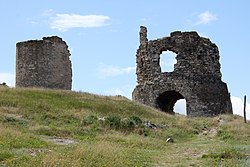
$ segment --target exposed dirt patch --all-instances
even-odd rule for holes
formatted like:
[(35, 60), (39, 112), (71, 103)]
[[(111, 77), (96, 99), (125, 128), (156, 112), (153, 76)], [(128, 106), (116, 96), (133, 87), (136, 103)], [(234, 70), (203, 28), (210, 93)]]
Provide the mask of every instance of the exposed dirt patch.
[(225, 123), (225, 121), (221, 118), (220, 117), (216, 120), (218, 124), (217, 125), (217, 126), (209, 128), (203, 128), (203, 130), (201, 134), (199, 135), (205, 135), (209, 137), (215, 137), (217, 135), (218, 129), (219, 127)]

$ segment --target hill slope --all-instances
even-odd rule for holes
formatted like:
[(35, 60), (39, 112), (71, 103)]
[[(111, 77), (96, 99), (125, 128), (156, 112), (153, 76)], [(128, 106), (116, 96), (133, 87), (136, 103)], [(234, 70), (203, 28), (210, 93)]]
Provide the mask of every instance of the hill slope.
[[(250, 166), (250, 124), (244, 124), (242, 118), (238, 116), (223, 115), (213, 118), (189, 118), (178, 115), (174, 116), (168, 115), (148, 107), (137, 104), (121, 96), (109, 97), (77, 92), (33, 89), (12, 89), (0, 87), (0, 165), (7, 166), (221, 166)], [(166, 139), (170, 137), (174, 139), (174, 143), (167, 143)]]

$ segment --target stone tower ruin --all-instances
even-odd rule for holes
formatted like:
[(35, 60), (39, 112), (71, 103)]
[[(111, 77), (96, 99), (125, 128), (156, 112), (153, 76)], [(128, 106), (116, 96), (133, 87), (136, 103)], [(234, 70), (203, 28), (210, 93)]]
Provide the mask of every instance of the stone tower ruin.
[[(186, 111), (188, 116), (211, 116), (228, 113), (232, 115), (232, 106), (226, 83), (222, 82), (221, 77), (219, 58), (219, 52), (217, 46), (207, 38), (200, 37), (197, 32), (179, 32), (181, 31), (172, 32), (169, 37), (164, 37), (160, 39), (152, 40), (148, 41), (147, 36), (147, 31), (146, 27), (140, 26), (140, 45), (136, 55), (136, 59), (137, 67), (136, 71), (138, 84), (134, 90), (132, 96), (133, 100), (159, 109), (167, 113), (174, 113), (173, 109), (177, 100), (182, 99), (186, 99)], [(163, 51), (171, 51), (175, 53), (177, 62), (174, 66), (174, 72), (161, 72), (160, 57)]]
[(23, 42), (16, 43), (16, 87), (39, 87), (53, 89), (60, 89), (71, 90), (72, 84), (72, 73), (71, 62), (69, 58), (70, 54), (68, 47), (65, 41), (60, 38), (56, 36), (50, 37), (44, 37), (43, 40), (31, 40)]

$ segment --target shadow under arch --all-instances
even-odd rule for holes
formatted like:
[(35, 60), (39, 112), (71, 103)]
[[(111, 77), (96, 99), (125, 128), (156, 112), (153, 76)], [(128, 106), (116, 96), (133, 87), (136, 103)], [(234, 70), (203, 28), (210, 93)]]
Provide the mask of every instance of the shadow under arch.
[(174, 110), (174, 106), (177, 101), (181, 99), (185, 99), (183, 95), (176, 91), (172, 90), (170, 91), (166, 91), (162, 93), (158, 96), (156, 100), (157, 108), (158, 108), (162, 111), (170, 114), (175, 114)]

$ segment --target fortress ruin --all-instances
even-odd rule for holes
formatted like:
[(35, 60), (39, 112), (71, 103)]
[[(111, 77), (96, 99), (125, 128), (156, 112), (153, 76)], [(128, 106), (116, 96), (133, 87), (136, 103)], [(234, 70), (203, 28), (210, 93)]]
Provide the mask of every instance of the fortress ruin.
[[(221, 80), (222, 75), (220, 71), (219, 54), (218, 47), (207, 38), (200, 37), (197, 32), (179, 32), (181, 31), (172, 32), (169, 37), (164, 37), (160, 39), (152, 40), (148, 41), (147, 36), (147, 28), (141, 25), (140, 30), (140, 45), (136, 55), (136, 59), (137, 67), (136, 71), (138, 84), (134, 90), (132, 96), (133, 100), (159, 109), (164, 112), (174, 114), (174, 106), (178, 99), (186, 99), (186, 111), (188, 116), (213, 116), (227, 113), (232, 114), (232, 106), (226, 83)], [(160, 57), (163, 51), (170, 51), (176, 53), (176, 58), (177, 62), (174, 66), (174, 72), (161, 72)]]
[(65, 41), (60, 38), (56, 36), (50, 37), (44, 37), (43, 40), (31, 40), (23, 42), (16, 43), (16, 87), (39, 87), (53, 89), (60, 89), (71, 90), (72, 84), (72, 73), (71, 62), (69, 58), (70, 54), (68, 47)]

